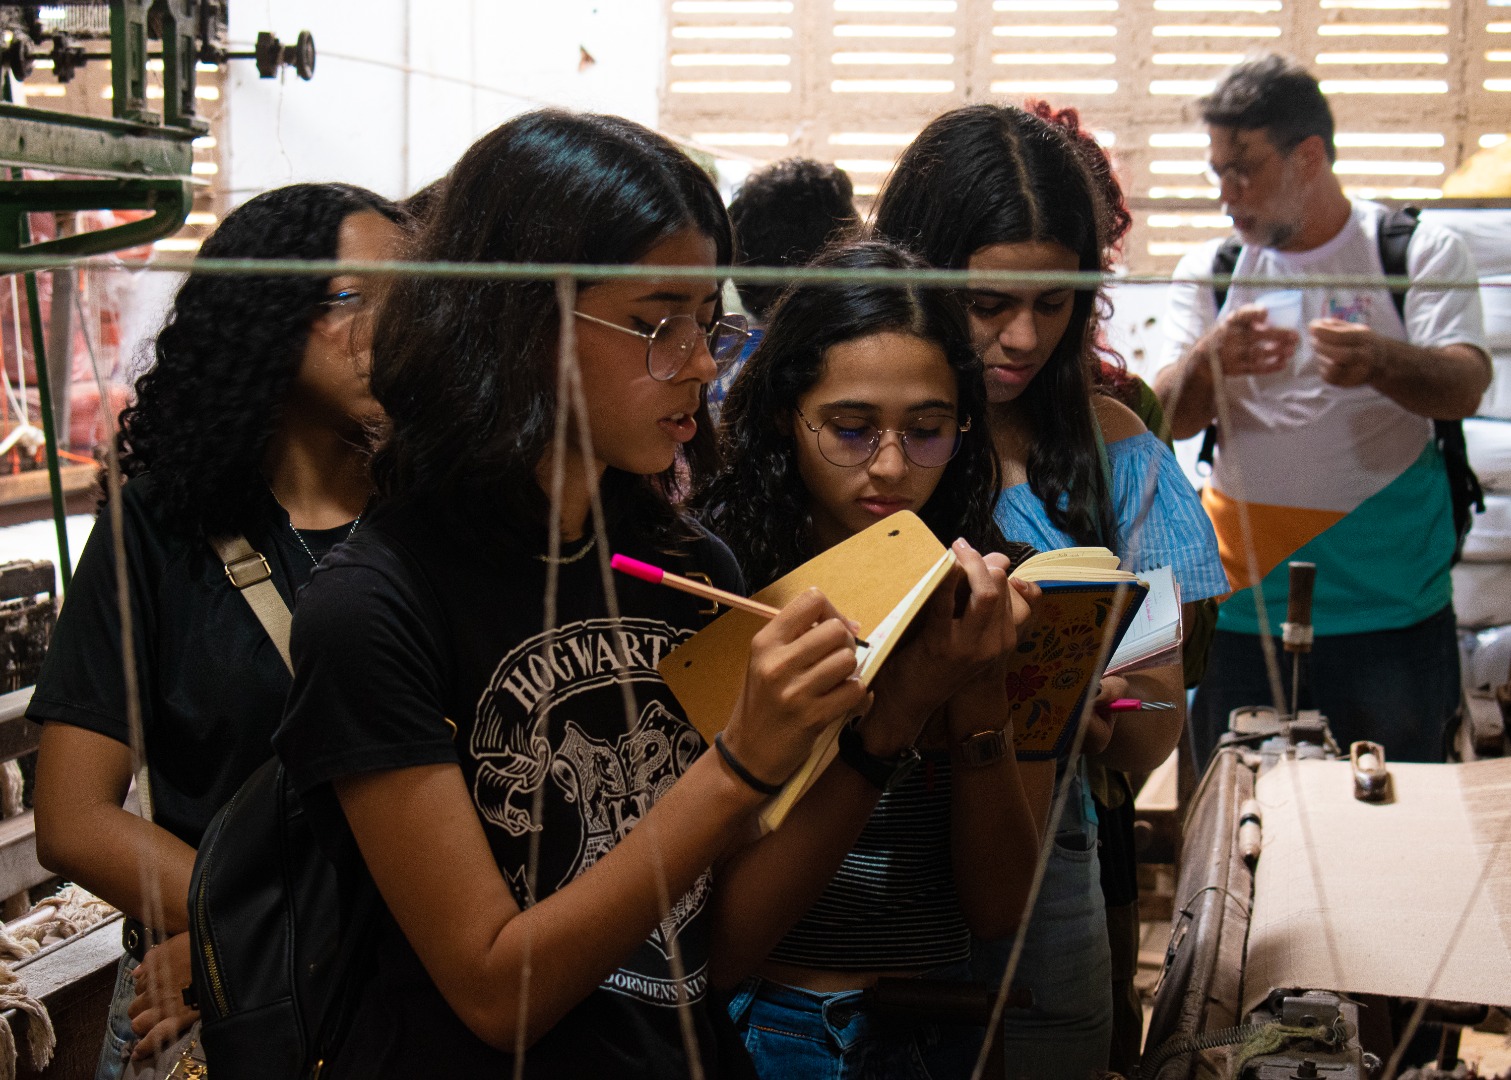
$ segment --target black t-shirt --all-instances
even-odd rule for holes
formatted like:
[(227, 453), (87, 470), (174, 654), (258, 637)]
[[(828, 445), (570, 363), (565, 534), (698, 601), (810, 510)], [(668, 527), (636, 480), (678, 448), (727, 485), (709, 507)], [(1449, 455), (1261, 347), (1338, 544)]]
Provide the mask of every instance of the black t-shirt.
[[(316, 571), (295, 612), (292, 652), (298, 674), (275, 745), (326, 844), (351, 846), (330, 781), (363, 772), (436, 764), (459, 765), (503, 878), (523, 909), (566, 886), (608, 852), (706, 748), (655, 669), (666, 653), (713, 618), (705, 601), (619, 575), (613, 579), (623, 621), (617, 626), (608, 616), (599, 560), (591, 540), (566, 547), (560, 571), (558, 629), (552, 642), (544, 632), (544, 537), (418, 501), (386, 506)], [(688, 1073), (677, 1017), (678, 982), (668, 957), (674, 937), (684, 966), (680, 989), (691, 1002), (705, 1072), (721, 1076), (719, 1010), (707, 988), (709, 873), (673, 905), (672, 916), (527, 1053), (525, 1076), (685, 1077)], [(390, 915), (384, 910), (369, 956), (374, 970), (361, 984), (351, 1027), (330, 1067), (333, 1077), (509, 1076), (513, 1059), (478, 1040), (447, 1005)], [(703, 532), (669, 554), (619, 528), (611, 540), (614, 550), (684, 573), (704, 573), (722, 588), (739, 589), (740, 577), (727, 547)], [(532, 888), (527, 873), (532, 839), (539, 840), (539, 868)], [(441, 903), (436, 918), (466, 918)]]
[[(142, 718), (155, 822), (195, 848), (213, 815), (271, 752), (270, 740), (281, 715), (290, 680), (286, 667), (243, 597), (228, 583), (222, 563), (208, 543), (171, 530), (161, 515), (154, 477), (148, 474), (129, 480), (122, 492), (123, 529)], [(35, 722), (65, 722), (129, 743), (121, 635), (109, 510), (101, 515), (81, 555), (26, 715)], [(290, 530), (287, 516), (269, 495), (250, 507), (245, 534), (252, 546), (267, 555), (275, 584), (286, 603), (308, 578), (314, 562)], [(302, 531), (317, 558), (351, 529)]]

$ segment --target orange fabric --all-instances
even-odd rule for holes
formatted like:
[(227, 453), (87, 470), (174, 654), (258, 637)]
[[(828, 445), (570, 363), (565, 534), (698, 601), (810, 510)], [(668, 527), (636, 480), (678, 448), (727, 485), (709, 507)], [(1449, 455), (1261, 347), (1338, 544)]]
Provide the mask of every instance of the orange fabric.
[[(1346, 516), (1344, 512), (1247, 503), (1247, 509), (1260, 580), (1281, 563)], [(1202, 492), (1202, 502), (1213, 523), (1224, 568), (1234, 591), (1252, 587), (1257, 582), (1250, 577), (1239, 514), (1240, 503), (1206, 485)]]

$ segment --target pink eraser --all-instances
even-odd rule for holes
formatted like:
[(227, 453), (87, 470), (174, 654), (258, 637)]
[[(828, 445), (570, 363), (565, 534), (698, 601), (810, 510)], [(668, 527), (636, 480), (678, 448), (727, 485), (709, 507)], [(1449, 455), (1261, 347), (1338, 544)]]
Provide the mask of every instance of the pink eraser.
[(611, 559), (611, 568), (649, 582), (659, 584), (663, 581), (664, 570), (649, 564), (621, 554), (614, 554)]
[(1114, 700), (1109, 704), (1108, 709), (1111, 712), (1130, 711), (1141, 711), (1143, 703), (1140, 699), (1132, 698), (1123, 698)]

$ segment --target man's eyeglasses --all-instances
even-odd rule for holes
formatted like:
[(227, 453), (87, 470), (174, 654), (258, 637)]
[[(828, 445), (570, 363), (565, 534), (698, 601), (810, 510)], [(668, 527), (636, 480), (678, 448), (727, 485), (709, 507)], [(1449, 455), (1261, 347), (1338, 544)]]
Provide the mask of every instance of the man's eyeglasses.
[(587, 321), (645, 339), (646, 343), (646, 368), (651, 377), (659, 381), (671, 381), (685, 368), (700, 341), (708, 350), (716, 364), (721, 370), (738, 356), (749, 336), (748, 323), (743, 316), (726, 315), (706, 329), (690, 314), (671, 315), (660, 320), (652, 330), (643, 332), (577, 311), (575, 315)]
[(890, 432), (897, 434), (906, 460), (915, 466), (923, 468), (940, 468), (949, 462), (958, 452), (964, 433), (970, 430), (970, 420), (962, 426), (954, 416), (944, 415), (919, 417), (903, 429), (881, 429), (862, 417), (847, 416), (831, 417), (815, 427), (801, 411), (796, 410), (804, 425), (816, 435), (819, 452), (830, 463), (843, 468), (857, 467), (868, 463), (878, 452), (883, 435)]
[(1272, 154), (1284, 159), (1295, 146), (1283, 148), (1276, 148), (1256, 161), (1236, 161), (1220, 167), (1213, 165), (1209, 160), (1204, 171), (1204, 178), (1215, 187), (1221, 189), (1225, 180), (1230, 180), (1237, 190), (1244, 191), (1249, 188), (1258, 174), (1263, 171), (1268, 164)]

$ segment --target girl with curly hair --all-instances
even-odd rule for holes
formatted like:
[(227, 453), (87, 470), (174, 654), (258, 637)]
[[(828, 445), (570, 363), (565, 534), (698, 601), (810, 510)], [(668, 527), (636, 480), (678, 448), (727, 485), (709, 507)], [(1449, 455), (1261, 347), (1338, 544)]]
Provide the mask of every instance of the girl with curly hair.
[[(367, 387), (370, 283), (357, 276), (221, 276), (190, 272), (155, 343), (155, 362), (137, 382), (135, 403), (121, 415), (118, 443), (126, 484), (105, 497), (122, 514), (136, 701), (129, 703), (112, 531), (104, 516), (83, 551), (27, 715), (43, 726), (37, 767), (36, 810), (38, 857), (46, 867), (109, 900), (132, 920), (98, 1076), (119, 1076), (129, 1056), (141, 1061), (175, 1039), (197, 1016), (177, 995), (190, 982), (186, 898), (196, 848), (211, 817), (267, 756), (291, 678), (279, 651), (236, 588), (208, 540), (240, 534), (262, 555), (280, 596), (289, 604), (321, 556), (355, 530), (371, 493), (364, 448), (367, 428), (381, 415)], [(401, 238), (399, 209), (371, 192), (341, 184), (300, 184), (262, 194), (230, 213), (200, 250), (205, 258), (382, 260), (394, 256)], [(122, 809), (133, 772), (127, 713), (134, 703), (140, 711), (152, 821)], [(148, 999), (148, 983), (168, 990)]]
[[(669, 651), (712, 620), (704, 601), (637, 579), (605, 576), (611, 551), (739, 591), (744, 585), (727, 547), (677, 509), (676, 496), (708, 475), (706, 389), (744, 334), (720, 315), (719, 275), (733, 248), (728, 218), (711, 178), (663, 137), (619, 117), (542, 110), (511, 119), (470, 147), (447, 178), (417, 244), (420, 259), (634, 266), (638, 273), (569, 288), (547, 280), (399, 279), (387, 296), (375, 338), (373, 388), (392, 425), (373, 463), (384, 502), (311, 581), (293, 618), (295, 682), (275, 745), (312, 821), (331, 841), (354, 889), (375, 886), (383, 902), (346, 1030), (326, 1057), (327, 1077), (672, 1077), (749, 1075), (750, 1063), (713, 991), (746, 976), (845, 852), (849, 823), (875, 801), (861, 776), (829, 769), (777, 831), (756, 839), (758, 809), (806, 759), (820, 731), (865, 708), (851, 627), (816, 590), (796, 598), (754, 636), (748, 661), (728, 673), (743, 684), (737, 706), (709, 749), (657, 670)], [(910, 741), (894, 715), (873, 711), (859, 727), (879, 744)], [(560, 356), (575, 347), (582, 398), (559, 401)], [(573, 434), (559, 445), (552, 438), (562, 409)]]
[[(1186, 604), (1227, 591), (1212, 528), (1172, 455), (1126, 406), (1096, 389), (1096, 317), (1100, 291), (1051, 286), (980, 287), (967, 293), (971, 331), (984, 360), (989, 423), (1002, 472), (995, 517), (1003, 530), (1047, 550), (1077, 545), (1107, 545), (1134, 571), (1171, 566)], [(899, 159), (878, 201), (874, 228), (880, 235), (914, 246), (930, 264), (941, 268), (1049, 272), (1100, 271), (1123, 221), (1103, 197), (1106, 181), (1077, 135), (1057, 119), (1011, 107), (980, 105), (954, 110), (933, 120)], [(1061, 762), (1067, 806), (1054, 838), (1043, 888), (1030, 919), (1016, 982), (1033, 992), (1032, 1008), (1008, 1011), (1006, 1053), (1014, 1075), (1079, 1080), (1108, 1066), (1112, 1011), (1111, 962), (1097, 848), (1097, 830), (1082, 760)], [(1082, 754), (1113, 769), (1148, 772), (1169, 756), (1184, 725), (1184, 689), (1180, 662), (1103, 681), (1098, 704), (1123, 696), (1177, 702), (1176, 709), (1116, 725), (1105, 712), (1091, 714)], [(981, 942), (976, 950), (977, 974), (1000, 976), (1008, 961), (1007, 947)]]
[[(983, 634), (965, 619), (950, 627), (957, 589), (942, 587), (920, 632), (899, 647), (878, 678), (876, 707), (909, 716), (923, 764), (886, 787), (870, 817), (854, 816), (855, 841), (832, 879), (802, 899), (803, 914), (734, 997), (730, 1010), (763, 1076), (969, 1076), (981, 1046), (981, 1028), (901, 1024), (868, 1011), (865, 992), (887, 977), (966, 980), (971, 934), (993, 939), (1011, 934), (1026, 899), (1053, 774), (1052, 763), (1020, 765), (1013, 755), (1004, 663), (1036, 588), (1006, 585), (1007, 551), (1019, 559), (1032, 549), (1005, 542), (992, 517), (999, 471), (987, 428), (982, 372), (958, 297), (947, 291), (869, 284), (799, 285), (784, 294), (761, 342), (727, 397), (721, 419), (726, 464), (705, 495), (705, 521), (726, 536), (751, 583), (762, 586), (837, 543), (900, 510), (915, 511), (944, 543), (953, 543), (964, 569), (957, 582), (975, 606), (998, 594), (1011, 601), (1012, 613)], [(811, 265), (854, 270), (915, 269), (923, 264), (887, 243), (859, 242), (832, 249)], [(899, 745), (864, 738), (841, 750), (841, 761), (897, 755)], [(952, 629), (977, 641), (969, 652), (950, 639)]]

